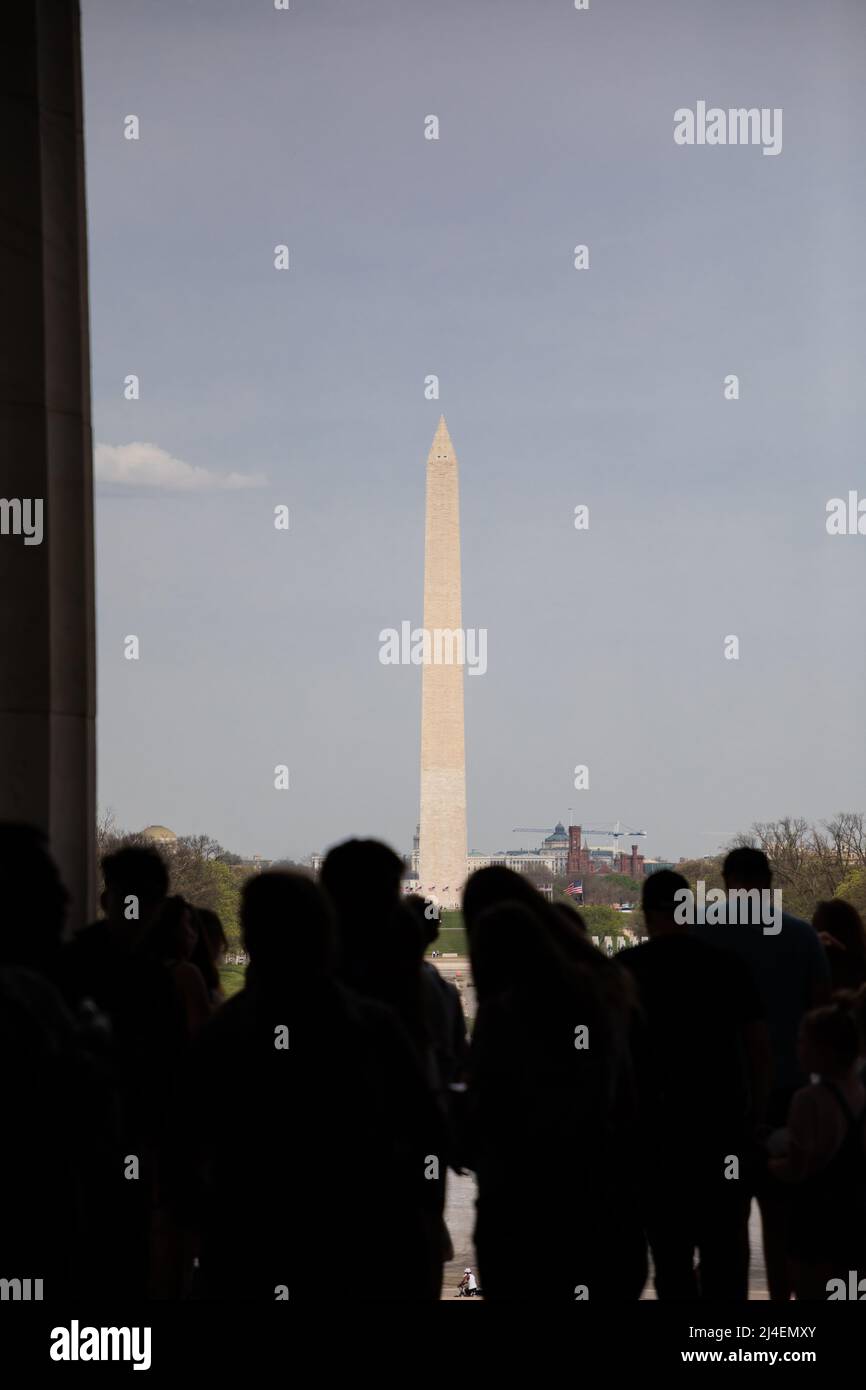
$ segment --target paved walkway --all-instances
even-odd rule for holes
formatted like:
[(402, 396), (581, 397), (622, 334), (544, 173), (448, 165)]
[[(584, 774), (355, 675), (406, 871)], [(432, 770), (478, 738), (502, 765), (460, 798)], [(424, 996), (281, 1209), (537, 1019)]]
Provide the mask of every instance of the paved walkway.
[[(446, 1300), (456, 1296), (456, 1291), (465, 1268), (470, 1265), (478, 1277), (478, 1269), (472, 1240), (475, 1212), (475, 1179), (470, 1175), (459, 1177), (449, 1172), (446, 1211), (446, 1219), (454, 1248), (454, 1259), (445, 1266), (442, 1298)], [(750, 1236), (751, 1254), (749, 1288), (749, 1300), (766, 1300), (768, 1296), (761, 1248), (760, 1221), (757, 1205), (753, 1203), (750, 1221)], [(651, 1300), (655, 1299), (651, 1274), (642, 1297)]]

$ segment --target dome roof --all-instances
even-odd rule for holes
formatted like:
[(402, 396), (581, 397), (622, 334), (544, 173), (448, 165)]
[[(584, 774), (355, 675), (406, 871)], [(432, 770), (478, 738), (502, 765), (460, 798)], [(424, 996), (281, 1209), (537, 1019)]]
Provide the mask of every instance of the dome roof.
[(141, 833), (145, 838), (161, 841), (175, 841), (178, 837), (172, 830), (167, 827), (158, 824), (146, 827)]
[(552, 833), (546, 838), (545, 843), (549, 844), (556, 841), (568, 842), (568, 835), (562, 823), (557, 823)]

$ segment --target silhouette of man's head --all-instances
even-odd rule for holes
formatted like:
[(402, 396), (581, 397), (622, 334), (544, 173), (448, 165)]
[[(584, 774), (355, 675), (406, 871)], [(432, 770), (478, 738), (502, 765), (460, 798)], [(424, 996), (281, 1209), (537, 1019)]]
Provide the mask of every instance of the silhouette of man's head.
[(243, 889), (241, 908), (242, 939), (250, 960), (252, 974), (257, 983), (284, 988), (295, 983), (302, 986), (309, 981), (326, 977), (333, 970), (335, 938), (333, 914), (326, 897), (313, 879), (299, 873), (278, 871), (261, 873), (248, 880)]
[(768, 858), (763, 851), (750, 847), (740, 847), (733, 850), (726, 856), (723, 866), (723, 878), (727, 889), (769, 889), (772, 881), (772, 873)]
[(469, 941), (473, 980), (479, 1001), (483, 1002), (513, 989), (519, 980), (539, 974), (537, 957), (543, 952), (542, 930), (535, 914), (525, 904), (518, 902), (503, 902), (479, 912), (474, 920)]
[(351, 839), (331, 849), (326, 856), (321, 869), (321, 883), (333, 904), (341, 923), (360, 914), (366, 916), (380, 915), (393, 909), (399, 901), (404, 865), (398, 854), (379, 841)]
[(168, 874), (164, 861), (155, 849), (147, 847), (126, 846), (103, 857), (101, 863), (104, 885), (101, 902), (106, 917), (111, 924), (128, 929), (147, 926), (153, 915), (165, 900), (169, 885)]
[(29, 966), (38, 971), (45, 967), (60, 945), (66, 920), (68, 896), (42, 830), (28, 825), (5, 823), (0, 825), (0, 962)]
[(467, 931), (471, 931), (481, 913), (487, 909), (503, 903), (522, 903), (532, 911), (544, 906), (544, 900), (528, 880), (521, 875), (505, 867), (493, 865), (480, 869), (471, 875), (464, 888), (462, 905), (464, 921)]
[(660, 870), (650, 875), (644, 882), (642, 892), (642, 906), (644, 918), (648, 933), (651, 937), (658, 934), (684, 930), (686, 925), (676, 922), (674, 914), (679, 904), (676, 896), (678, 892), (689, 887), (685, 878), (678, 873), (668, 870)]

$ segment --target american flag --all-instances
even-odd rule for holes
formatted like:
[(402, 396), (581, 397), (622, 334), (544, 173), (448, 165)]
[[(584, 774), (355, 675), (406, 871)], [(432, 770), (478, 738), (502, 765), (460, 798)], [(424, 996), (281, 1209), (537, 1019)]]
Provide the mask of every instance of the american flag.
[(568, 884), (566, 892), (574, 897), (583, 897), (583, 887), (582, 880), (574, 880)]

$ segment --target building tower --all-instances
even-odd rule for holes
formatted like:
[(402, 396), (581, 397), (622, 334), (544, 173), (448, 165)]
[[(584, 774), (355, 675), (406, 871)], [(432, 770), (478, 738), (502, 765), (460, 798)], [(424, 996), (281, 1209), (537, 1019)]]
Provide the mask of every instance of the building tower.
[(427, 652), (422, 673), (421, 777), (419, 868), (419, 891), (444, 907), (457, 906), (466, 875), (467, 855), (464, 725), (464, 664), (433, 661), (433, 633), (436, 629), (457, 633), (462, 627), (458, 466), (444, 416), (439, 421), (427, 462), (426, 494), (424, 602), (424, 628), (427, 634)]

